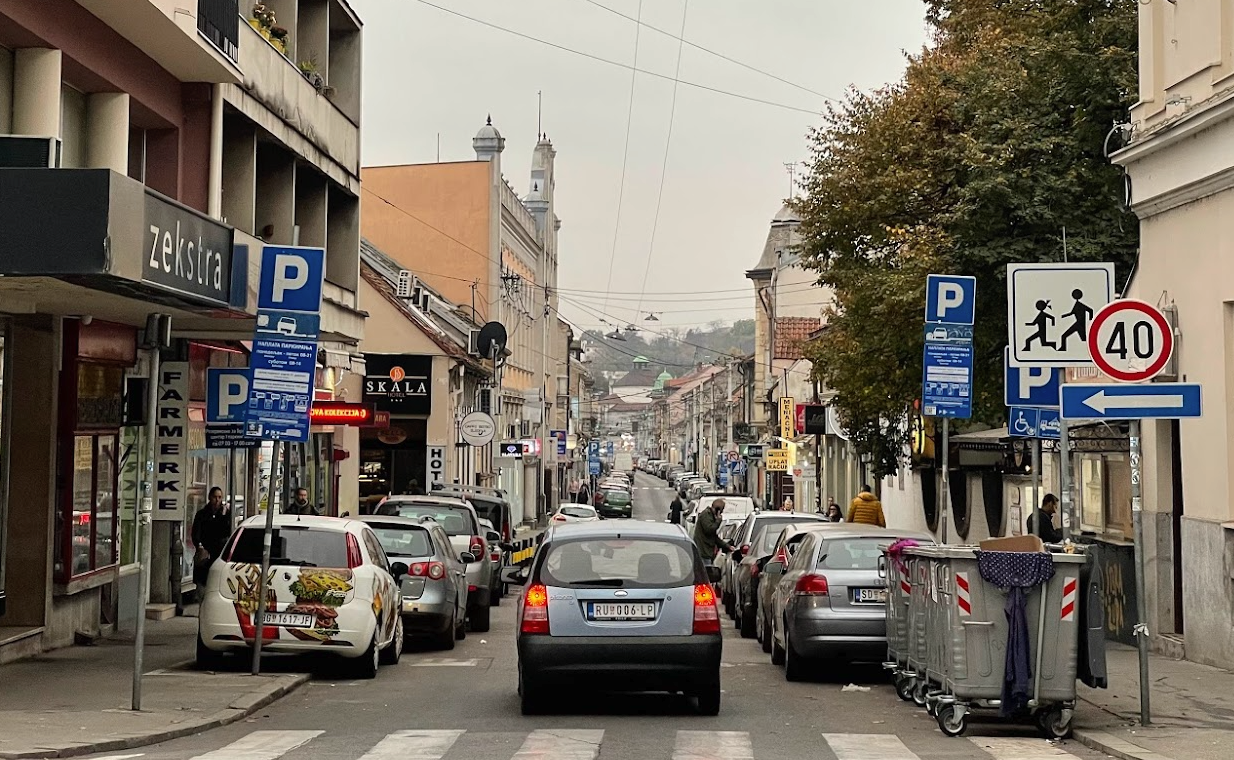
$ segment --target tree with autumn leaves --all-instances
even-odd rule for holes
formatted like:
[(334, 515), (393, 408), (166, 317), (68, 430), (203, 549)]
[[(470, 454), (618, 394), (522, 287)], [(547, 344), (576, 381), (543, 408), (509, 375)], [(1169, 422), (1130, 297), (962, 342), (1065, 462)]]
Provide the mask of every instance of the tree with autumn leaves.
[(875, 476), (895, 473), (910, 435), (903, 423), (921, 394), (925, 281), (928, 273), (968, 274), (977, 277), (974, 421), (1000, 425), (1004, 418), (1002, 357), (1006, 339), (1005, 267), (1008, 263), (1064, 260), (1064, 243), (1069, 261), (1114, 261), (1120, 281), (1128, 276), (1138, 245), (1138, 220), (1126, 209), (1123, 173), (1105, 157), (1113, 124), (1124, 120), (1136, 96), (1137, 0), (926, 0), (932, 42), (910, 59), (902, 80), (872, 93), (851, 92), (844, 102), (832, 106), (811, 137), (812, 163), (796, 208), (802, 219), (802, 257), (836, 295), (823, 335), (807, 348), (819, 379), (836, 394), (835, 402), (859, 452), (870, 457)]

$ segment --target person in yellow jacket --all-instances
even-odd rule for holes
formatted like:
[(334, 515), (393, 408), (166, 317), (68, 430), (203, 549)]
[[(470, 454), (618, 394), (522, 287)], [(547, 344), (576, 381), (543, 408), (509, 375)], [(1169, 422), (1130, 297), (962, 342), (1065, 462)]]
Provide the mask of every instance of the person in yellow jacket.
[(863, 485), (862, 490), (851, 502), (847, 519), (847, 523), (859, 523), (887, 527), (881, 503), (873, 493), (873, 489), (868, 485)]

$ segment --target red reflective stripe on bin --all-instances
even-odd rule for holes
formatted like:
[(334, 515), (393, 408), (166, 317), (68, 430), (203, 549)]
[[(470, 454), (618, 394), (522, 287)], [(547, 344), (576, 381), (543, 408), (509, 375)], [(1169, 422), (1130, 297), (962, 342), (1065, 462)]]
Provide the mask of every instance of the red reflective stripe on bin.
[(906, 580), (901, 579), (900, 584), (901, 592), (905, 595), (911, 595), (911, 584)]
[(1064, 577), (1062, 604), (1060, 617), (1062, 621), (1070, 622), (1075, 620), (1075, 616), (1078, 581), (1077, 577)]
[(960, 617), (971, 617), (971, 603), (970, 588), (967, 573), (963, 572), (956, 572), (955, 578), (957, 593), (957, 601)]

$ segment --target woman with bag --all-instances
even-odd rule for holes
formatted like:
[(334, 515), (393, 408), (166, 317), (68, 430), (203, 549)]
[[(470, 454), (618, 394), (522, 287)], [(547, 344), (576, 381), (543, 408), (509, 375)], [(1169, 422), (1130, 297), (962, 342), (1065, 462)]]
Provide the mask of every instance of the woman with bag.
[(225, 507), (222, 489), (216, 486), (209, 490), (207, 503), (195, 515), (191, 531), (191, 542), (195, 548), (193, 577), (195, 585), (200, 589), (205, 587), (211, 565), (219, 558), (232, 530), (230, 510)]

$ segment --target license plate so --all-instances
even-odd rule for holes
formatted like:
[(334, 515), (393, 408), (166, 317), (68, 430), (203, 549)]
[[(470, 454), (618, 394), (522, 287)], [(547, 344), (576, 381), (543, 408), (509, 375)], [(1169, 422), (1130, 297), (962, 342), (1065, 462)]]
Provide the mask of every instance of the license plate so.
[(587, 605), (587, 616), (589, 620), (604, 621), (625, 621), (652, 620), (655, 616), (655, 604), (651, 602), (640, 602), (602, 603), (592, 602)]
[(882, 604), (886, 602), (887, 598), (887, 591), (883, 588), (862, 588), (860, 589), (853, 589), (853, 601), (857, 604)]
[(313, 626), (314, 622), (314, 616), (310, 614), (298, 613), (276, 612), (267, 612), (264, 616), (264, 624), (274, 626), (293, 628), (308, 628)]

